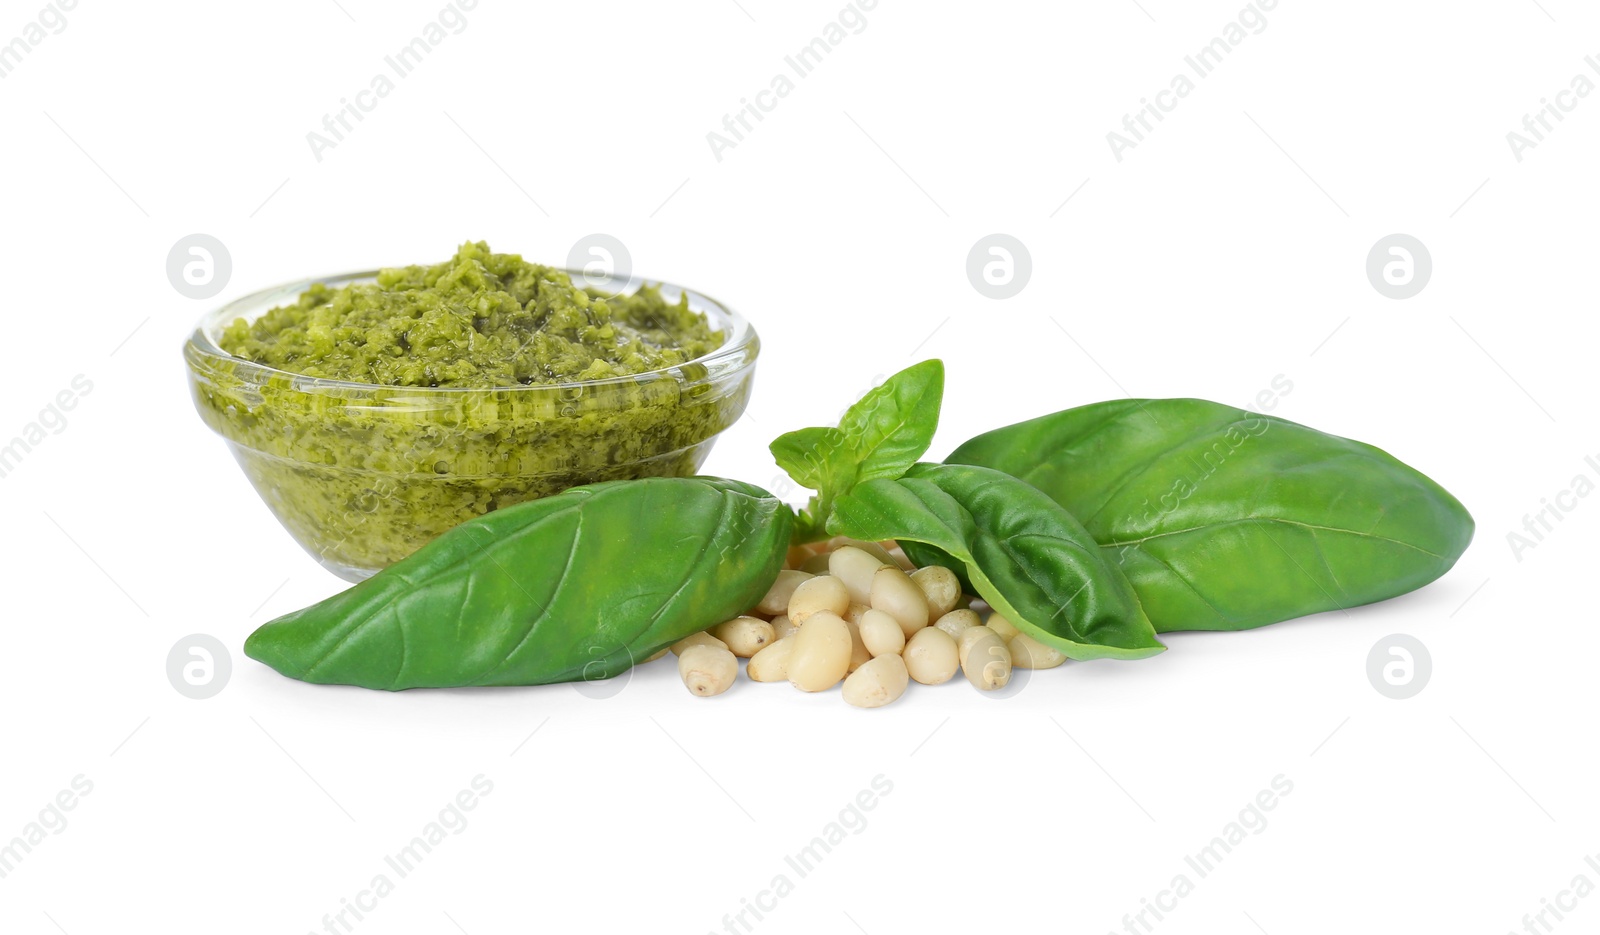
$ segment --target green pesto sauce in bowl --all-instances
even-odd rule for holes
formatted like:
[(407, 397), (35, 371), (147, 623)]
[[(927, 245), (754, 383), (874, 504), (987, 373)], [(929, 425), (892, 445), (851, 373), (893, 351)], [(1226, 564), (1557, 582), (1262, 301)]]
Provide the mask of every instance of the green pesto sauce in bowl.
[(688, 362), (715, 349), (721, 343), (703, 315), (689, 309), (686, 296), (670, 305), (656, 287), (644, 286), (632, 295), (612, 296), (576, 285), (563, 270), (526, 262), (519, 255), (491, 253), (484, 242), (468, 242), (445, 263), (380, 270), (375, 282), (333, 288), (315, 283), (292, 304), (274, 308), (254, 321), (236, 320), (221, 334), (221, 347), (230, 354), (277, 369), (326, 379), (395, 386), (488, 388), (590, 381), (649, 372)]
[(262, 498), (298, 542), (334, 573), (355, 581), (394, 563), (453, 526), (489, 511), (586, 483), (651, 476), (685, 476), (696, 472), (719, 434), (740, 417), (748, 401), (760, 341), (744, 319), (705, 296), (664, 283), (620, 295), (576, 284), (570, 273), (468, 243), (446, 264), (388, 269), (275, 289), (239, 300), (207, 317), (185, 348), (194, 402), (203, 420), (223, 437)]

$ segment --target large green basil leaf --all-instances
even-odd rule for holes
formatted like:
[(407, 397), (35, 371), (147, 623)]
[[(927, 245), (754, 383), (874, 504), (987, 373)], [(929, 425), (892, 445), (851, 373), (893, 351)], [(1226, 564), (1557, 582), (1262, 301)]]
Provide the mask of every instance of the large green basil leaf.
[(1447, 572), (1470, 543), (1475, 524), (1463, 505), (1432, 480), (1378, 448), (1281, 419), (1197, 399), (1113, 401), (1071, 409), (983, 434), (958, 447), (948, 461), (998, 468), (1034, 485), (1072, 512), (1126, 572), (1157, 630), (1243, 630), (1307, 614), (1383, 600), (1425, 585)]
[(681, 638), (744, 612), (761, 598), (782, 565), (791, 533), (790, 509), (766, 492), (740, 482), (708, 478), (654, 478), (594, 484), (496, 511), (453, 528), (406, 559), (339, 595), (261, 626), (245, 643), (246, 654), (295, 679), (386, 689), (480, 685), (520, 685), (607, 678)]
[(907, 367), (867, 393), (844, 413), (838, 426), (805, 428), (782, 435), (769, 446), (778, 464), (800, 485), (819, 492), (802, 518), (799, 539), (804, 540), (821, 536), (835, 500), (861, 481), (899, 477), (926, 452), (937, 426), (944, 387), (943, 362), (933, 359)]
[[(898, 539), (919, 564), (941, 564), (962, 569), (975, 591), (1022, 630), (1075, 659), (1147, 657), (1163, 650), (1126, 577), (1073, 517), (1044, 494), (1007, 474), (979, 467), (920, 464), (898, 479), (879, 479), (860, 484), (836, 503), (829, 532), (867, 540)], [(917, 542), (932, 549), (918, 550)]]

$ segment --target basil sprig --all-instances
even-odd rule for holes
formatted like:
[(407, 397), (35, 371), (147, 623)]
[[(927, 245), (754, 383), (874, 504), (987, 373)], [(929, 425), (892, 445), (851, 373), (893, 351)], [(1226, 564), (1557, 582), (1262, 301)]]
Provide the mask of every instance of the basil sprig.
[(837, 427), (808, 427), (781, 435), (769, 446), (778, 464), (800, 485), (818, 492), (807, 509), (801, 512), (796, 531), (796, 542), (816, 541), (827, 536), (826, 527), (836, 499), (864, 481), (901, 476), (926, 453), (937, 427), (944, 388), (944, 369), (941, 360), (931, 359), (904, 369), (867, 393), (846, 411)]
[(796, 526), (797, 543), (838, 535), (870, 540), (895, 539), (924, 564), (940, 564), (955, 570), (967, 585), (1021, 629), (1072, 658), (1140, 658), (1163, 650), (1127, 580), (1068, 511), (1024, 482), (989, 469), (917, 464), (931, 443), (937, 424), (943, 389), (943, 366), (931, 359), (899, 372), (847, 410), (836, 428), (807, 428), (781, 436), (770, 446), (776, 459), (795, 481), (817, 492)]

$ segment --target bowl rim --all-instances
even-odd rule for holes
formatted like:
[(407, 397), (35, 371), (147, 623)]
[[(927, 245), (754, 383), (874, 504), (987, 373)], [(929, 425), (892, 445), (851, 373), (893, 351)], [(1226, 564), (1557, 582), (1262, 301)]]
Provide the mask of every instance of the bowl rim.
[[(222, 349), (211, 333), (245, 315), (243, 311), (260, 307), (259, 315), (284, 300), (276, 299), (269, 305), (269, 296), (284, 296), (289, 302), (316, 284), (338, 287), (374, 280), (388, 267), (300, 279), (257, 290), (219, 306), (203, 315), (183, 347), (191, 368), (198, 371), (205, 362), (227, 362), (239, 378), (261, 382), (280, 377), (302, 391), (331, 390), (423, 394), (537, 393), (632, 384), (662, 378), (675, 378), (689, 386), (714, 379), (727, 372), (718, 365), (730, 360), (735, 371), (752, 365), (760, 350), (759, 336), (748, 320), (727, 304), (700, 291), (667, 281), (638, 275), (596, 274), (591, 271), (549, 266), (568, 275), (576, 283), (604, 289), (593, 284), (597, 277), (635, 290), (647, 285), (689, 296), (691, 309), (703, 313), (715, 327), (719, 317), (725, 320), (723, 344), (708, 353), (669, 367), (600, 379), (552, 383), (481, 386), (420, 386), (376, 383), (320, 377), (277, 368), (238, 356)], [(682, 370), (693, 365), (705, 365), (709, 372), (693, 378)]]

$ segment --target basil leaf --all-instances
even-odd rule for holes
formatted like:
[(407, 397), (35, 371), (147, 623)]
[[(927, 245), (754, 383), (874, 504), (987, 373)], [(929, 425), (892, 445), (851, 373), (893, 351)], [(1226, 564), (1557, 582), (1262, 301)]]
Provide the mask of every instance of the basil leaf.
[(881, 478), (897, 478), (913, 466), (929, 447), (938, 423), (944, 386), (944, 370), (941, 360), (933, 359), (918, 363), (896, 374), (866, 394), (843, 415), (837, 430), (837, 439), (848, 447), (855, 469), (852, 478), (857, 482)]
[(1378, 601), (1421, 587), (1447, 572), (1472, 541), (1474, 522), (1461, 503), (1429, 478), (1380, 449), (1288, 421), (1197, 399), (1116, 401), (1075, 408), (986, 433), (958, 447), (948, 462), (984, 465), (1025, 479), (1077, 516), (1132, 582), (1157, 630), (1240, 630), (1313, 613)]
[(775, 440), (769, 447), (778, 464), (796, 483), (813, 490), (820, 490), (830, 485), (834, 469), (834, 461), (844, 448), (844, 443), (836, 438), (839, 430), (831, 428), (812, 427), (789, 432)]
[(295, 679), (386, 689), (480, 685), (524, 685), (611, 677), (673, 642), (747, 610), (761, 598), (782, 565), (791, 533), (789, 508), (763, 490), (739, 482), (709, 478), (652, 478), (590, 485), (496, 511), (453, 528), (407, 558), (339, 595), (261, 626), (245, 643), (246, 654)]
[(899, 479), (876, 479), (859, 485), (838, 501), (828, 531), (866, 540), (899, 539), (911, 554), (919, 542), (939, 552), (923, 552), (919, 562), (961, 566), (975, 591), (1020, 629), (1074, 659), (1143, 658), (1163, 650), (1130, 585), (1082, 526), (1066, 511), (1041, 492), (1006, 474), (979, 467), (921, 464)]
[(867, 393), (844, 413), (837, 428), (807, 427), (781, 436), (769, 446), (778, 464), (799, 484), (818, 492), (802, 516), (797, 538), (800, 542), (822, 536), (834, 501), (862, 481), (899, 477), (926, 452), (937, 426), (944, 387), (944, 364), (935, 358), (904, 369)]

